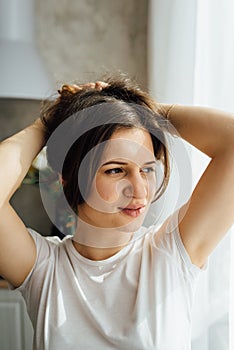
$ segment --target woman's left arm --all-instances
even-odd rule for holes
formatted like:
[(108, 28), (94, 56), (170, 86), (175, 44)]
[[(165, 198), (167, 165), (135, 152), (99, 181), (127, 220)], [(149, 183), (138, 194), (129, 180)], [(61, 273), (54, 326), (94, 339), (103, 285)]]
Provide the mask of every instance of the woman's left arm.
[(181, 208), (179, 218), (179, 226), (181, 237), (186, 249), (190, 256), (193, 263), (199, 266), (203, 265), (207, 257), (223, 237), (234, 222), (234, 115), (214, 109), (203, 107), (192, 107), (176, 105), (172, 107), (168, 105), (163, 105), (164, 110), (166, 110), (167, 117), (179, 133), (181, 137), (210, 157), (211, 161), (199, 181), (194, 191), (188, 204)]

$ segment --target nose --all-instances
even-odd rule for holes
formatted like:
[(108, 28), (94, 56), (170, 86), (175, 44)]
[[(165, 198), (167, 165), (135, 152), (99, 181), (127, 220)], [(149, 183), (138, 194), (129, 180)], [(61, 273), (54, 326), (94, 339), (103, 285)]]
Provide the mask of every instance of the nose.
[(147, 197), (148, 193), (148, 182), (145, 176), (139, 173), (137, 173), (128, 177), (128, 182), (123, 191), (125, 196), (129, 198), (141, 199), (145, 199)]

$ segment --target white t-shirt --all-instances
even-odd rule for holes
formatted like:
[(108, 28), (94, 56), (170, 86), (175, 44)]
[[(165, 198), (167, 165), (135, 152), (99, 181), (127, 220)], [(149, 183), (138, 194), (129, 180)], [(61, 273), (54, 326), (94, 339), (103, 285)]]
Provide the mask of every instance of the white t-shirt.
[(109, 350), (113, 349), (128, 350), (189, 350), (191, 339), (191, 310), (195, 285), (200, 269), (193, 265), (183, 245), (178, 231), (176, 214), (172, 218), (163, 233), (157, 235), (153, 226), (148, 229), (141, 228), (134, 236), (133, 241), (112, 257), (102, 261), (92, 261), (80, 255), (73, 246), (72, 237), (66, 237), (62, 242), (57, 238), (46, 238), (31, 230), (30, 232), (36, 242), (37, 250), (37, 259), (34, 267), (24, 282), (19, 288), (26, 302), (27, 307), (34, 329), (34, 350)]

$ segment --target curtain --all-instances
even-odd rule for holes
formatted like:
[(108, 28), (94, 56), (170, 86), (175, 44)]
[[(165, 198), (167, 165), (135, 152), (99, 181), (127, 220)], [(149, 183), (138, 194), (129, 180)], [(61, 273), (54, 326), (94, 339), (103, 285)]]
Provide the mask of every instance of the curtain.
[[(149, 90), (154, 97), (161, 102), (203, 105), (211, 106), (234, 112), (234, 22), (232, 18), (234, 11), (234, 2), (230, 0), (163, 0), (149, 0), (148, 53), (148, 74)], [(234, 341), (233, 337), (234, 323), (234, 272), (234, 241), (231, 229), (209, 258), (208, 267), (206, 271), (202, 273), (197, 286), (193, 316), (192, 350), (229, 350), (234, 349)], [(186, 144), (191, 159), (192, 175), (190, 190), (194, 187), (209, 161), (208, 157)], [(172, 206), (166, 208), (165, 217), (172, 211)], [(183, 201), (190, 195), (188, 186), (187, 194), (183, 197)], [(173, 202), (173, 190), (169, 194)], [(184, 204), (180, 201), (176, 205)], [(171, 182), (176, 181), (173, 177)]]

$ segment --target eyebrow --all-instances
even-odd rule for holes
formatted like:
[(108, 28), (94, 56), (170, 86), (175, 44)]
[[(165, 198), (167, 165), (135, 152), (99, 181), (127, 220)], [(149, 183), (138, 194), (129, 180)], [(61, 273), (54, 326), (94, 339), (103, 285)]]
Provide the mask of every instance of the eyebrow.
[[(112, 160), (114, 161), (105, 162), (107, 163), (102, 164), (102, 166), (110, 165), (111, 164), (125, 165), (129, 164), (126, 162), (118, 161)], [(143, 164), (143, 165), (147, 165), (156, 164), (156, 163), (155, 159), (154, 161), (150, 161)]]

